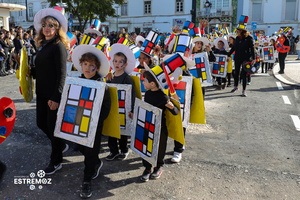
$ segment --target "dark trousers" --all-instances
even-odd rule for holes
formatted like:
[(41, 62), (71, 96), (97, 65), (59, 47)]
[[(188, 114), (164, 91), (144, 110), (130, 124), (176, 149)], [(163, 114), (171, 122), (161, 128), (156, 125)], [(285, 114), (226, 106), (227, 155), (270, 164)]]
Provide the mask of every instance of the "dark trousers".
[(57, 165), (62, 162), (63, 158), (62, 157), (62, 152), (65, 146), (65, 142), (61, 139), (56, 137), (54, 137), (54, 131), (56, 123), (57, 115), (57, 110), (50, 110), (50, 109), (47, 103), (49, 99), (37, 96), (37, 105), (36, 109), (37, 125), (47, 136), (50, 140), (51, 142), (52, 150), (50, 158), (50, 162), (55, 165)]
[(227, 79), (228, 85), (231, 85), (231, 79), (232, 73), (227, 73), (226, 77), (227, 75)]
[(279, 64), (280, 68), (280, 72), (284, 72), (285, 66), (285, 61), (287, 54), (288, 53), (280, 53), (279, 51), (278, 56)]
[(262, 67), (262, 73), (265, 73), (263, 72), (267, 73), (269, 65), (270, 64), (266, 62), (262, 62), (261, 69)]
[[(163, 166), (164, 164), (164, 159), (166, 151), (167, 143), (168, 133), (166, 125), (161, 128), (161, 131), (159, 143), (158, 156), (157, 161), (156, 168), (159, 168)], [(152, 164), (143, 159), (142, 161), (143, 165), (146, 169), (147, 170), (151, 170), (152, 166)]]
[[(174, 152), (182, 153), (184, 150), (184, 145), (180, 143), (175, 140), (174, 141)], [(183, 128), (184, 135), (185, 137), (186, 129), (186, 128)]]
[(239, 80), (242, 79), (243, 81), (243, 90), (247, 89), (246, 88), (247, 81), (246, 78), (247, 73), (242, 69), (242, 65), (243, 61), (235, 60), (235, 65), (234, 80), (234, 87), (238, 87)]
[[(120, 149), (122, 153), (127, 153), (128, 151), (128, 146), (127, 144), (128, 140), (128, 136), (123, 135), (122, 134), (120, 139), (119, 139), (112, 137), (108, 137), (108, 145), (111, 153), (116, 154), (120, 153), (119, 152), (119, 148)], [(118, 145), (119, 142), (119, 147)]]
[(218, 84), (219, 85), (223, 84), (221, 83), (226, 84), (226, 80), (227, 82), (226, 78), (216, 77), (216, 80)]
[(100, 150), (101, 138), (102, 125), (100, 128), (98, 126), (97, 130), (94, 143), (93, 148), (91, 148), (84, 146), (80, 145), (80, 151), (84, 156), (84, 162), (85, 166), (84, 171), (84, 181), (88, 182), (92, 180), (92, 176), (94, 175), (96, 167), (96, 165), (100, 163), (101, 162), (98, 155), (99, 155)]

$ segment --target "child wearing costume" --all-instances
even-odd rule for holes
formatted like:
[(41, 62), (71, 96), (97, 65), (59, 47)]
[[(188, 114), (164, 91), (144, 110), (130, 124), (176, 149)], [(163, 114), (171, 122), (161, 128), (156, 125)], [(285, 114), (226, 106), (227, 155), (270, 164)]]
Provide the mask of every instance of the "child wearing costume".
[[(168, 96), (160, 89), (159, 90), (159, 85), (155, 78), (154, 77), (149, 71), (145, 71), (143, 74), (144, 78), (144, 83), (143, 81), (144, 86), (147, 90), (145, 94), (144, 101), (163, 110), (163, 111), (168, 108), (173, 115), (178, 115), (179, 111), (173, 104), (170, 100)], [(154, 166), (154, 170), (152, 173), (152, 164), (143, 159), (143, 165), (145, 169), (140, 179), (144, 182), (148, 181), (150, 178), (154, 179), (158, 179), (161, 175), (163, 171), (162, 172), (162, 167), (164, 164), (164, 156), (165, 156), (168, 134), (165, 116), (162, 117), (161, 128), (161, 133), (159, 141), (159, 146), (157, 163), (155, 167)]]
[[(112, 45), (111, 50), (109, 54), (111, 58), (110, 62), (113, 69), (114, 70), (113, 77), (110, 81), (107, 81), (107, 83), (128, 84), (132, 85), (131, 100), (131, 112), (129, 113), (129, 117), (132, 118), (134, 106), (135, 98), (135, 94), (134, 85), (132, 79), (129, 75), (133, 70), (135, 66), (135, 59), (134, 55), (130, 49), (125, 45), (119, 43)], [(128, 142), (128, 136), (124, 135), (121, 135), (121, 140), (114, 137), (108, 137), (108, 145), (110, 150), (110, 154), (106, 158), (106, 160), (113, 160), (117, 158), (125, 160), (129, 154), (127, 142)], [(120, 148), (121, 153), (119, 152), (119, 149)], [(119, 142), (119, 146), (118, 148), (118, 144)]]
[[(101, 108), (101, 110), (94, 142), (93, 148), (88, 147), (80, 145), (79, 150), (84, 156), (84, 162), (85, 166), (84, 171), (84, 176), (82, 185), (82, 189), (80, 195), (81, 198), (88, 198), (92, 196), (91, 185), (91, 180), (97, 178), (100, 170), (103, 164), (98, 155), (100, 150), (101, 136), (104, 121), (107, 117), (109, 115), (111, 103), (109, 92), (107, 87), (106, 87)], [(98, 81), (102, 81), (104, 76), (108, 73), (109, 68), (109, 64), (107, 59), (105, 55), (100, 50), (95, 47), (88, 45), (80, 45), (75, 48), (72, 54), (72, 60), (74, 64), (78, 71), (82, 72), (80, 78), (93, 80)]]

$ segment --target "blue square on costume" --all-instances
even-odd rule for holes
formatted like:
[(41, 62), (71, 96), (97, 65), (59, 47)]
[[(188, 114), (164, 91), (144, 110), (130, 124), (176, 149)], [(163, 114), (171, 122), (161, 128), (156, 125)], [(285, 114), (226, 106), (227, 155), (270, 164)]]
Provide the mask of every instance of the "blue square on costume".
[(192, 75), (193, 76), (197, 78), (199, 77), (197, 71), (197, 69), (191, 69), (190, 72)]
[(152, 117), (153, 113), (149, 111), (146, 111), (146, 117), (145, 122), (147, 122), (151, 123), (152, 121)]
[(67, 105), (65, 108), (65, 111), (63, 120), (66, 122), (75, 123), (75, 120), (77, 111), (77, 107)]
[(176, 51), (177, 52), (185, 52), (186, 50), (186, 46), (178, 45), (177, 44)]
[(139, 82), (141, 83), (141, 92), (146, 92), (147, 91), (144, 86), (143, 81)]
[(5, 135), (7, 131), (5, 126), (0, 126), (0, 135)]
[(82, 89), (81, 98), (84, 99), (89, 99), (89, 95), (90, 95), (91, 88), (83, 87)]
[(219, 70), (219, 65), (217, 64), (213, 64), (213, 70)]
[(180, 103), (184, 103), (185, 101), (185, 91), (183, 90), (176, 90), (176, 92), (178, 96), (180, 99)]
[(135, 135), (136, 139), (137, 139), (142, 142), (143, 142), (144, 136), (144, 128), (138, 125), (136, 127), (136, 134)]

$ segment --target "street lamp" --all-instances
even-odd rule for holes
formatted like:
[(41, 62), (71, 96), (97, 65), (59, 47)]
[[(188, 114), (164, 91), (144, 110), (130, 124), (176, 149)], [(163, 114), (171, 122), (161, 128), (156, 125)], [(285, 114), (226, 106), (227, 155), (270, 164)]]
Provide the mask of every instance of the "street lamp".
[(117, 16), (116, 23), (116, 30), (118, 33), (118, 19), (119, 17), (118, 12), (119, 6), (115, 6), (117, 15), (116, 18)]

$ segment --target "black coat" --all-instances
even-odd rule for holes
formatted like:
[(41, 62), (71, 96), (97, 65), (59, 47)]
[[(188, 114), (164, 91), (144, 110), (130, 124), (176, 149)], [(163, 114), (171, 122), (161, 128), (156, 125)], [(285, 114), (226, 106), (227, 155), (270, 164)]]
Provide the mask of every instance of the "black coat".
[(61, 94), (65, 83), (66, 73), (67, 50), (64, 45), (60, 42), (57, 43), (54, 38), (47, 43), (42, 46), (36, 54), (35, 63), (36, 90), (36, 95), (59, 103), (61, 98)]
[(235, 51), (234, 61), (235, 60), (242, 61), (251, 61), (254, 59), (255, 59), (254, 51), (254, 47), (253, 38), (250, 36), (245, 37), (247, 38), (242, 39), (242, 38), (238, 36), (235, 41), (233, 46), (230, 51), (228, 55), (229, 56)]

